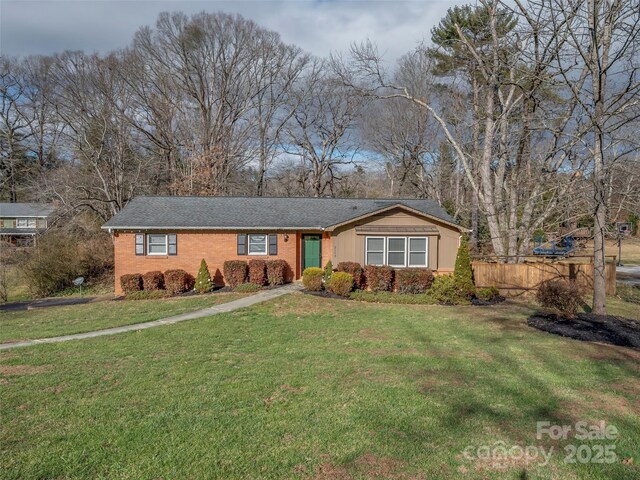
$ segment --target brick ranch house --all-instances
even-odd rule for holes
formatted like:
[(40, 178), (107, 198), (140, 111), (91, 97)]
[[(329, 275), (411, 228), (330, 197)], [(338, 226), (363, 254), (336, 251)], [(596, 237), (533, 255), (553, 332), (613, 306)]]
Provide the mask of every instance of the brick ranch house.
[(434, 200), (308, 198), (139, 196), (102, 226), (113, 236), (115, 259), (115, 292), (121, 294), (119, 279), (124, 274), (181, 269), (196, 275), (201, 259), (205, 259), (217, 285), (224, 285), (223, 264), (226, 260), (249, 259), (284, 259), (290, 266), (289, 281), (299, 278), (306, 267), (322, 267), (330, 259), (334, 266), (343, 261), (353, 261), (365, 265), (389, 265), (395, 268), (412, 267), (429, 267), (437, 273), (453, 272), (462, 229)]

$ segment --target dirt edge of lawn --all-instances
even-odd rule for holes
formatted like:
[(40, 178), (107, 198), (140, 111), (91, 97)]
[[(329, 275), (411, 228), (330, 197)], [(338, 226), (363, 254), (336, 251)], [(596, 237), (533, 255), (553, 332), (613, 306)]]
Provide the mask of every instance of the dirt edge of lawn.
[(590, 313), (580, 313), (574, 318), (563, 318), (556, 315), (547, 315), (539, 313), (528, 317), (527, 324), (532, 327), (553, 334), (582, 341), (599, 342), (640, 350), (640, 322), (622, 317), (611, 315), (597, 315)]

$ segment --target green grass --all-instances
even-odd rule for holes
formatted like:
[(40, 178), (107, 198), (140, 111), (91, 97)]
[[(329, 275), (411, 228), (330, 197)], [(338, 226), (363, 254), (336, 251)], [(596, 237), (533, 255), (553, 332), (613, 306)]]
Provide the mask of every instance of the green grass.
[[(291, 294), (251, 308), (219, 316), (110, 337), (0, 352), (0, 439), (0, 478), (93, 478), (97, 479), (162, 478), (445, 478), (536, 479), (541, 478), (628, 479), (639, 478), (640, 442), (640, 351), (574, 341), (530, 329), (525, 322), (531, 310), (527, 305), (508, 303), (486, 308), (371, 304)], [(614, 442), (619, 459), (614, 465), (566, 464), (559, 450), (567, 443), (536, 439), (537, 420), (560, 424), (604, 420), (616, 426), (621, 434)], [(465, 446), (495, 445), (498, 440), (510, 445), (540, 445), (557, 448), (548, 467), (515, 460), (504, 467), (463, 457)], [(634, 465), (623, 465), (621, 459), (634, 458)]]
[(177, 298), (144, 300), (112, 300), (80, 305), (40, 308), (12, 312), (4, 311), (0, 312), (0, 343), (79, 333), (106, 328), (145, 322), (183, 313), (231, 301), (244, 296), (236, 293), (215, 293), (210, 295)]
[[(26, 300), (30, 299), (31, 295), (28, 290), (28, 287), (16, 265), (6, 265), (7, 285), (8, 289), (7, 292), (8, 296), (7, 301), (10, 302)], [(4, 261), (2, 258), (0, 261)]]

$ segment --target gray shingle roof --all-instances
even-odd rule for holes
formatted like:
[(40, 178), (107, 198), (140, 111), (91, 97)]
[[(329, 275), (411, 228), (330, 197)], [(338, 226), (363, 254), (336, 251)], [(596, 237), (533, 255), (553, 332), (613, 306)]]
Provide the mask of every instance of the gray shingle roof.
[(48, 217), (54, 210), (53, 206), (48, 204), (34, 203), (0, 203), (0, 217), (5, 217), (9, 218), (18, 217)]
[(121, 229), (204, 229), (208, 228), (215, 229), (321, 229), (395, 205), (400, 204), (455, 225), (454, 221), (434, 200), (400, 199), (356, 199), (322, 198), (226, 197), (185, 197), (175, 196), (153, 197), (141, 196), (133, 199), (126, 207), (104, 224), (102, 228)]

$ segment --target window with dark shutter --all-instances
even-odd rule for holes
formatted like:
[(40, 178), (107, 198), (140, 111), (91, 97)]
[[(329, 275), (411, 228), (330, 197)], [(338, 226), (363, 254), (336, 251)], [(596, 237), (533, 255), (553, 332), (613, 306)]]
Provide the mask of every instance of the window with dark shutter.
[(177, 255), (177, 234), (168, 234), (168, 255)]
[(276, 255), (278, 254), (277, 243), (277, 234), (270, 234), (269, 237), (269, 247), (268, 254), (271, 255)]
[(144, 240), (145, 235), (143, 234), (136, 234), (135, 237), (135, 255), (144, 255), (145, 253), (145, 238)]
[(237, 237), (237, 255), (247, 255), (247, 235), (245, 234), (238, 234)]

